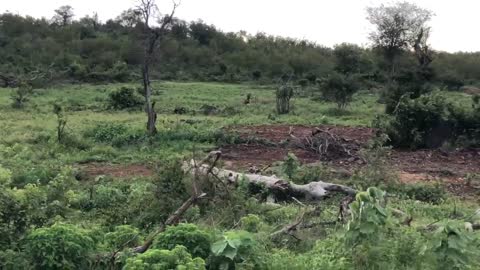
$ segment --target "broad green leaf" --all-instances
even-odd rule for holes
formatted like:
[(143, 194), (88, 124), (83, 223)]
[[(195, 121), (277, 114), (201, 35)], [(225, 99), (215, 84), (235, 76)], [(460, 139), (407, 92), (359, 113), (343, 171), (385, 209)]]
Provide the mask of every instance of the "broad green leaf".
[(218, 255), (222, 254), (222, 253), (225, 249), (227, 247), (228, 243), (226, 240), (221, 240), (212, 244), (211, 249), (212, 253), (213, 253), (218, 256)]

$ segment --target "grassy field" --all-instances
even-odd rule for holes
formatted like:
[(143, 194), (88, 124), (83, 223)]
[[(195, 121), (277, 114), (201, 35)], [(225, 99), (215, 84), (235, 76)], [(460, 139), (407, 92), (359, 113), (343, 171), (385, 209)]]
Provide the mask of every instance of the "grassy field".
[[(212, 145), (207, 143), (209, 135), (225, 127), (234, 125), (273, 124), (285, 123), (292, 124), (302, 124), (369, 125), (375, 115), (382, 112), (383, 106), (376, 103), (377, 97), (371, 93), (363, 92), (356, 95), (348, 110), (344, 112), (336, 110), (335, 105), (312, 100), (308, 97), (293, 98), (293, 113), (280, 116), (275, 114), (275, 91), (271, 86), (235, 85), (211, 83), (179, 83), (167, 82), (154, 85), (157, 103), (156, 107), (159, 114), (158, 121), (158, 139), (162, 141), (154, 151), (142, 151), (142, 147), (123, 147), (121, 151), (111, 148), (108, 159), (127, 161), (151, 159), (152, 154), (156, 159), (190, 151), (193, 145), (199, 147)], [(0, 119), (2, 126), (0, 133), (0, 142), (5, 145), (22, 144), (26, 143), (35, 146), (35, 139), (39, 136), (53, 136), (56, 128), (56, 118), (52, 110), (54, 103), (61, 104), (65, 110), (68, 120), (67, 129), (73, 134), (82, 134), (95, 127), (107, 123), (116, 123), (126, 125), (129, 129), (141, 132), (145, 124), (146, 116), (141, 110), (133, 111), (115, 111), (107, 109), (109, 93), (123, 86), (135, 86), (126, 84), (114, 84), (110, 85), (76, 85), (37, 90), (24, 110), (16, 110), (10, 107), (10, 89), (0, 89)], [(90, 152), (68, 153), (61, 158), (68, 162), (81, 162), (99, 149), (106, 151), (105, 147), (96, 145)], [(220, 112), (214, 115), (203, 115), (202, 105), (216, 106)], [(172, 113), (176, 107), (184, 107), (189, 111), (184, 116)], [(253, 97), (253, 103), (245, 106), (243, 102), (249, 92)], [(185, 119), (191, 124), (184, 124)]]
[[(129, 84), (91, 85), (72, 85), (36, 90), (24, 109), (11, 108), (10, 89), (0, 89), (0, 167), (11, 171), (11, 191), (18, 200), (26, 205), (30, 215), (42, 221), (38, 227), (45, 227), (57, 223), (68, 223), (88, 230), (98, 238), (97, 246), (91, 248), (96, 252), (111, 249), (100, 236), (116, 230), (123, 224), (131, 225), (139, 230), (140, 239), (145, 239), (155, 225), (163, 221), (181, 200), (174, 196), (183, 197), (187, 192), (177, 194), (161, 183), (176, 176), (160, 172), (169, 161), (192, 156), (193, 151), (200, 156), (221, 144), (237, 142), (238, 138), (224, 131), (226, 127), (241, 125), (287, 124), (318, 125), (323, 124), (368, 127), (376, 116), (383, 113), (385, 107), (378, 102), (378, 94), (368, 91), (361, 91), (354, 96), (353, 101), (345, 111), (338, 111), (334, 104), (317, 101), (309, 96), (293, 98), (293, 113), (278, 116), (275, 112), (275, 90), (272, 86), (240, 85), (233, 84), (164, 82), (154, 84), (158, 115), (158, 134), (152, 138), (145, 137), (146, 114), (141, 110), (117, 111), (108, 108), (109, 94), (122, 86), (137, 87)], [(298, 233), (302, 242), (285, 235), (273, 240), (269, 235), (298, 218), (302, 208), (295, 204), (279, 204), (277, 209), (253, 199), (239, 188), (228, 198), (212, 198), (210, 204), (201, 205), (187, 214), (183, 221), (196, 224), (218, 238), (224, 231), (241, 228), (240, 219), (250, 217), (259, 224), (258, 231), (254, 234), (261, 254), (275, 254), (275, 258), (263, 257), (262, 262), (272, 267), (254, 269), (315, 269), (330, 259), (340, 263), (350, 256), (343, 244), (345, 230), (341, 224), (305, 230)], [(385, 182), (380, 184), (404, 195), (409, 191), (414, 195), (389, 198), (389, 206), (413, 216), (413, 226), (418, 228), (453, 216), (460, 221), (471, 217), (476, 208), (476, 201), (459, 199), (430, 184), (409, 189), (406, 185), (393, 185), (392, 169), (374, 161), (370, 166), (353, 174), (350, 179), (341, 179), (327, 172), (323, 166), (317, 167), (314, 175), (325, 177), (329, 181), (342, 183), (364, 188), (378, 179)], [(120, 180), (115, 177), (86, 178), (80, 174), (84, 164), (129, 165), (139, 164), (152, 169), (153, 175), (131, 175)], [(382, 233), (383, 240), (408, 236), (405, 241), (383, 241), (383, 250), (390, 250), (399, 246), (407, 250), (411, 244), (408, 239), (418, 238), (419, 233), (412, 227), (400, 226), (396, 220), (387, 226), (396, 226), (396, 232), (390, 231)], [(340, 196), (321, 202), (322, 213), (309, 219), (313, 222), (336, 221)], [(53, 111), (53, 104), (60, 104), (65, 110), (68, 139), (67, 143), (59, 144), (56, 135), (57, 119)], [(470, 98), (462, 93), (449, 93), (447, 98), (469, 107)], [(208, 115), (204, 114), (204, 105), (217, 107), (216, 113)], [(253, 96), (251, 105), (243, 104), (248, 93)], [(417, 255), (423, 243), (417, 241), (413, 250)], [(186, 114), (174, 114), (175, 108), (186, 108)], [(310, 168), (302, 167), (300, 173), (307, 175)], [(352, 262), (349, 258), (343, 269), (348, 269)], [(327, 250), (332, 258), (322, 259)], [(331, 245), (344, 253), (338, 255)], [(367, 256), (360, 252), (352, 258)], [(312, 211), (313, 205), (303, 207)], [(375, 253), (367, 253), (374, 258)]]

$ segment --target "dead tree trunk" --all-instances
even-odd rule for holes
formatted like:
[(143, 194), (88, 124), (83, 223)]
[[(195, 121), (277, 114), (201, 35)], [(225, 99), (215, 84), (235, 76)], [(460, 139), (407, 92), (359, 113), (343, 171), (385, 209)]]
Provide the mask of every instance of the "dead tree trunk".
[(145, 47), (143, 63), (141, 73), (142, 71), (142, 81), (145, 99), (145, 109), (147, 116), (147, 131), (149, 135), (153, 135), (157, 132), (156, 127), (157, 114), (155, 110), (155, 103), (152, 99), (152, 92), (150, 76), (150, 69), (155, 50), (159, 41), (166, 34), (165, 30), (171, 23), (178, 4), (175, 2), (171, 13), (163, 18), (159, 18), (160, 27), (150, 27), (150, 18), (155, 18), (158, 13), (158, 8), (155, 3), (155, 0), (139, 0), (139, 4), (137, 8), (142, 14), (145, 34)]
[[(266, 176), (254, 174), (245, 174), (209, 166), (208, 164), (199, 164), (196, 172), (203, 175), (213, 174), (214, 175), (226, 183), (235, 184), (241, 181), (245, 181), (251, 184), (263, 187), (267, 189), (274, 194), (276, 198), (298, 198), (306, 200), (315, 201), (321, 200), (336, 192), (352, 195), (356, 195), (356, 190), (346, 186), (321, 181), (313, 182), (303, 185), (295, 184), (275, 176)], [(184, 170), (191, 173), (194, 164), (185, 163), (184, 166)], [(220, 156), (222, 152), (218, 151), (210, 152), (210, 156), (215, 155)]]

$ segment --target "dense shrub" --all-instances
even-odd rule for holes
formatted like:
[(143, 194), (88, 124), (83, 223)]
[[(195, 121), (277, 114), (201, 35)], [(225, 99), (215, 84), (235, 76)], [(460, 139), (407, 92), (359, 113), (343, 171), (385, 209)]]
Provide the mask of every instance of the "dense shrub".
[(282, 168), (283, 172), (287, 175), (289, 179), (293, 179), (294, 174), (295, 175), (299, 168), (300, 164), (297, 157), (292, 153), (288, 153), (286, 157), (284, 159), (284, 163), (283, 161)]
[(135, 228), (129, 225), (121, 225), (116, 227), (115, 227), (114, 231), (105, 234), (105, 241), (109, 247), (116, 250), (121, 249), (128, 247), (134, 247), (140, 245), (140, 238), (138, 229)]
[(338, 73), (334, 73), (324, 81), (320, 85), (320, 89), (323, 98), (327, 101), (334, 102), (337, 104), (338, 108), (343, 109), (350, 103), (355, 92), (357, 92), (359, 88), (357, 81), (353, 76), (348, 76)]
[(430, 203), (437, 204), (443, 202), (446, 197), (446, 193), (444, 189), (438, 184), (434, 185), (428, 184), (413, 184), (411, 185), (406, 185), (404, 188), (404, 193), (411, 199), (417, 200)]
[(58, 168), (47, 167), (41, 166), (43, 167), (37, 167), (25, 168), (25, 170), (18, 170), (13, 176), (12, 180), (12, 184), (18, 187), (22, 187), (28, 184), (36, 184), (34, 183), (46, 184), (58, 174)]
[(119, 147), (123, 146), (137, 143), (143, 141), (146, 137), (144, 132), (136, 130), (130, 129), (124, 124), (114, 123), (102, 123), (97, 125), (91, 129), (85, 132), (85, 136), (90, 137), (96, 142), (107, 143), (113, 146)]
[(423, 95), (416, 99), (412, 99), (407, 96), (403, 97), (398, 104), (392, 117), (379, 118), (374, 122), (374, 126), (383, 130), (390, 138), (393, 145), (399, 147), (423, 148), (426, 147), (431, 148), (440, 146), (446, 142), (451, 142), (455, 143), (458, 139), (463, 139), (478, 143), (480, 140), (480, 115), (477, 111), (467, 108), (460, 108), (449, 102), (446, 96), (439, 92), (434, 92), (429, 94)]
[(195, 257), (207, 258), (210, 253), (210, 235), (205, 231), (199, 228), (193, 224), (181, 224), (169, 227), (162, 233), (157, 237), (153, 245), (154, 248), (172, 250), (175, 246), (180, 245), (186, 247), (187, 251)]
[(236, 269), (238, 266), (241, 270), (243, 266), (248, 269), (261, 269), (264, 262), (259, 251), (257, 242), (254, 240), (253, 235), (245, 231), (230, 231), (224, 233), (221, 239), (215, 242), (211, 246), (211, 250), (213, 254), (210, 261), (210, 266), (214, 269)]
[(173, 269), (192, 270), (205, 270), (205, 262), (200, 258), (196, 258), (192, 259), (192, 257), (188, 252), (186, 248), (182, 246), (177, 246), (171, 250), (165, 250), (151, 249), (144, 253), (132, 258), (127, 259), (126, 263), (123, 269), (126, 270), (169, 270)]
[(253, 214), (249, 214), (246, 216), (241, 218), (240, 220), (240, 224), (243, 229), (249, 232), (254, 233), (258, 232), (261, 224), (262, 222), (259, 216)]
[(119, 137), (124, 135), (126, 134), (128, 129), (125, 125), (121, 124), (111, 123), (103, 123), (98, 125), (88, 132), (89, 133), (88, 135), (92, 136), (95, 142), (111, 142)]
[(125, 87), (121, 87), (121, 88), (109, 94), (109, 106), (114, 109), (118, 109), (120, 110), (124, 109), (139, 108), (143, 105), (143, 101), (140, 96), (137, 95), (135, 90), (132, 88)]
[(29, 234), (26, 240), (26, 252), (30, 255), (31, 262), (35, 269), (84, 269), (88, 268), (89, 260), (89, 255), (94, 249), (94, 242), (87, 232), (72, 225), (60, 224), (56, 224), (50, 227), (35, 229)]
[(11, 182), (12, 178), (12, 174), (10, 170), (3, 168), (1, 164), (0, 165), (0, 187), (2, 187), (9, 186)]
[(444, 86), (449, 90), (458, 91), (461, 87), (465, 85), (465, 83), (462, 77), (455, 73), (450, 71), (443, 74), (442, 75), (438, 75), (437, 80)]

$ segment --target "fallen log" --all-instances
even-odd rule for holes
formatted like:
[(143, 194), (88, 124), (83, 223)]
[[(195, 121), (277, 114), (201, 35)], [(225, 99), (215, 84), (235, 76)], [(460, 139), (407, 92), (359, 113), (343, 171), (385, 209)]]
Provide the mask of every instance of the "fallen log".
[[(246, 173), (246, 174), (224, 169), (213, 167), (207, 164), (198, 164), (197, 169), (192, 171), (192, 168), (195, 168), (195, 164), (193, 160), (189, 163), (184, 163), (184, 171), (188, 173), (197, 173), (205, 176), (211, 174), (217, 178), (229, 184), (237, 184), (243, 181), (245, 181), (250, 184), (265, 188), (272, 192), (277, 199), (286, 198), (299, 198), (310, 201), (316, 201), (321, 200), (327, 197), (332, 193), (343, 193), (347, 195), (353, 196), (356, 194), (356, 190), (346, 186), (320, 181), (313, 182), (303, 185), (299, 185), (277, 177), (275, 176), (266, 176), (255, 174)], [(216, 161), (221, 154), (221, 151), (214, 151), (209, 154), (210, 157), (217, 156)]]

